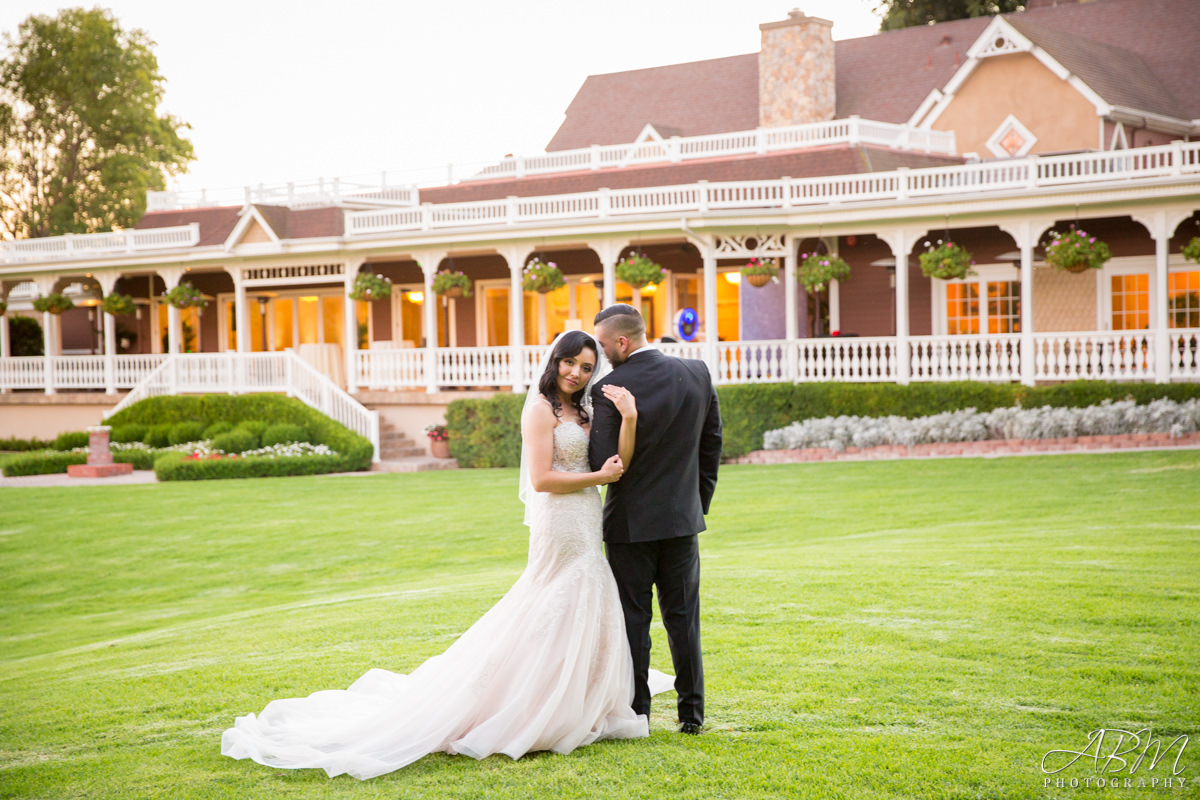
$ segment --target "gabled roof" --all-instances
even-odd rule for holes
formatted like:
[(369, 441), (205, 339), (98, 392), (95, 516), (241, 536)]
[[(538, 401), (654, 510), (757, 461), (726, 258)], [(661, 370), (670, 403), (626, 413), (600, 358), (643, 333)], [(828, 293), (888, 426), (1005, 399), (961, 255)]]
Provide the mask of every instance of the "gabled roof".
[(260, 224), (279, 240), (341, 236), (344, 232), (344, 220), (341, 208), (334, 207), (294, 210), (283, 207), (258, 204), (242, 208), (234, 206), (173, 211), (149, 212), (134, 226), (139, 229), (179, 226), (195, 222), (200, 224), (200, 240), (196, 246), (236, 244), (241, 232), (253, 222)]
[[(1180, 119), (1200, 119), (1200, 17), (1195, 0), (1095, 0), (1083, 3), (1065, 3), (1004, 16), (1021, 32), (1058, 60), (1109, 104)], [(546, 149), (552, 151), (631, 142), (646, 123), (677, 128), (680, 135), (688, 136), (753, 129), (758, 125), (758, 54), (745, 55), (588, 77), (567, 109), (565, 120)], [(858, 117), (904, 124), (933, 91), (945, 87), (965, 63), (967, 51), (992, 21), (982, 17), (914, 27), (835, 42), (836, 118)]]

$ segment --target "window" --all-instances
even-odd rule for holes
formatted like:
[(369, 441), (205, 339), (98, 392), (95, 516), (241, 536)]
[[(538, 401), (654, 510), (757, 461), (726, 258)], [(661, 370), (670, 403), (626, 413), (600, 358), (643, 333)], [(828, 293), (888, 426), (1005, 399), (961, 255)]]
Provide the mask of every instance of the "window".
[(1200, 328), (1200, 270), (1172, 272), (1168, 278), (1168, 324), (1170, 328)]
[(1149, 275), (1145, 273), (1139, 274), (1117, 275), (1111, 277), (1112, 330), (1140, 330), (1149, 328)]
[[(965, 282), (949, 282), (945, 284), (946, 298), (946, 332), (950, 335), (978, 334), (985, 331), (990, 334), (1001, 334), (1016, 333), (1020, 331), (1020, 281), (990, 281), (978, 280)], [(986, 302), (980, 301), (986, 291)]]

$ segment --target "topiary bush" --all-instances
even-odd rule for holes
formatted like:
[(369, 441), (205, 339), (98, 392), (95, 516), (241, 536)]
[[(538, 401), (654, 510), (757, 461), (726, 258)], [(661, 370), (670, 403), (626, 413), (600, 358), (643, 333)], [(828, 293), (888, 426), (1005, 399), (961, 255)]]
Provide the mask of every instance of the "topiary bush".
[(204, 439), (211, 439), (223, 433), (233, 430), (233, 425), (227, 421), (218, 421), (208, 426), (204, 431)]
[(110, 442), (115, 443), (122, 443), (143, 442), (148, 426), (139, 424), (129, 424), (119, 427), (114, 427), (110, 436)]
[(229, 454), (239, 454), (259, 447), (258, 439), (249, 431), (238, 428), (228, 432), (220, 434), (212, 439), (211, 448)]
[(67, 451), (82, 447), (87, 447), (89, 442), (89, 434), (86, 432), (62, 432), (53, 441), (49, 449), (57, 451)]
[(253, 419), (240, 422), (235, 426), (235, 430), (240, 430), (249, 433), (254, 436), (256, 440), (261, 440), (262, 435), (270, 425), (270, 423), (261, 419)]
[(520, 418), (525, 398), (524, 393), (505, 393), (483, 400), (470, 399), (454, 400), (447, 406), (446, 425), (449, 435), (448, 442), (451, 454), (462, 467), (516, 467), (520, 465), (521, 434), (520, 429)]
[[(252, 477), (271, 475), (364, 471), (370, 468), (373, 451), (370, 441), (295, 399), (273, 394), (254, 394), (240, 395), (212, 394), (153, 397), (136, 403), (109, 418), (108, 423), (114, 427), (129, 424), (153, 424), (161, 420), (196, 421), (208, 426), (223, 421), (236, 428), (247, 421), (252, 423), (246, 428), (261, 435), (269, 425), (264, 420), (301, 426), (309, 433), (313, 444), (324, 444), (338, 454), (301, 457), (189, 460), (176, 453), (160, 455), (154, 464), (160, 480), (201, 479), (211, 477)], [(266, 461), (276, 466), (238, 466)], [(165, 459), (169, 465), (160, 473), (159, 466)]]
[(300, 442), (311, 443), (311, 437), (303, 426), (287, 423), (278, 423), (268, 427), (260, 438), (261, 447), (266, 447), (277, 444)]
[(199, 441), (204, 438), (205, 426), (199, 422), (188, 421), (176, 423), (170, 426), (168, 433), (168, 441), (170, 445), (186, 444)]
[(162, 448), (170, 445), (170, 432), (172, 427), (171, 423), (149, 425), (143, 440), (150, 447)]

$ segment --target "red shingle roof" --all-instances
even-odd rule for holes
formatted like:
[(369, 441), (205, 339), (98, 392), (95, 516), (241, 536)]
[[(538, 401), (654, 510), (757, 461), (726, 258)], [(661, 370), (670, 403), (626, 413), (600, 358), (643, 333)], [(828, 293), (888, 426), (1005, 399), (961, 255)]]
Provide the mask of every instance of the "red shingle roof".
[[(1200, 118), (1200, 17), (1195, 0), (1096, 0), (1033, 9), (1006, 17), (1110, 102), (1188, 120)], [(550, 151), (632, 142), (646, 123), (669, 125), (685, 136), (753, 129), (758, 124), (758, 76), (757, 53), (739, 56), (588, 77), (567, 110), (565, 121), (546, 148)], [(985, 17), (921, 26), (835, 42), (836, 118), (859, 117), (895, 123), (905, 123), (933, 89), (944, 87), (964, 61), (966, 51), (991, 21)], [(1085, 40), (1101, 44), (1089, 54)]]
[[(296, 210), (278, 206), (256, 205), (257, 209), (277, 236), (281, 239), (299, 239), (334, 236), (341, 236), (344, 232), (344, 218), (341, 209), (336, 207)], [(134, 228), (145, 229), (186, 225), (195, 222), (200, 224), (200, 240), (197, 246), (223, 245), (239, 222), (241, 207), (227, 207), (151, 212), (144, 215)]]

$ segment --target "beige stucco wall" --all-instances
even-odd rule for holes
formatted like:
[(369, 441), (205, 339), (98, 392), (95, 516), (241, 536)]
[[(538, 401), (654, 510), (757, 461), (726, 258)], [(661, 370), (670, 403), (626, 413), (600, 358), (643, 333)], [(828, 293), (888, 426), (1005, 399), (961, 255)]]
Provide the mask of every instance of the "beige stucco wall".
[(253, 243), (270, 242), (271, 239), (269, 235), (256, 220), (252, 220), (247, 226), (243, 234), (239, 239), (239, 243)]
[(1039, 153), (1097, 147), (1099, 131), (1095, 107), (1067, 83), (1057, 77), (1031, 55), (1019, 53), (985, 59), (966, 80), (946, 109), (931, 126), (937, 130), (956, 132), (957, 149), (961, 153), (974, 152), (985, 158), (994, 157), (986, 142), (1011, 113), (1038, 139), (1031, 152)]
[(1097, 329), (1097, 274), (1093, 269), (1079, 275), (1047, 267), (1034, 268), (1033, 296), (1034, 300), (1034, 333), (1089, 331)]
[(16, 394), (0, 395), (0, 438), (51, 439), (63, 432), (82, 431), (91, 426), (102, 424), (103, 412), (113, 407), (120, 397), (70, 394), (37, 397), (22, 393)]

